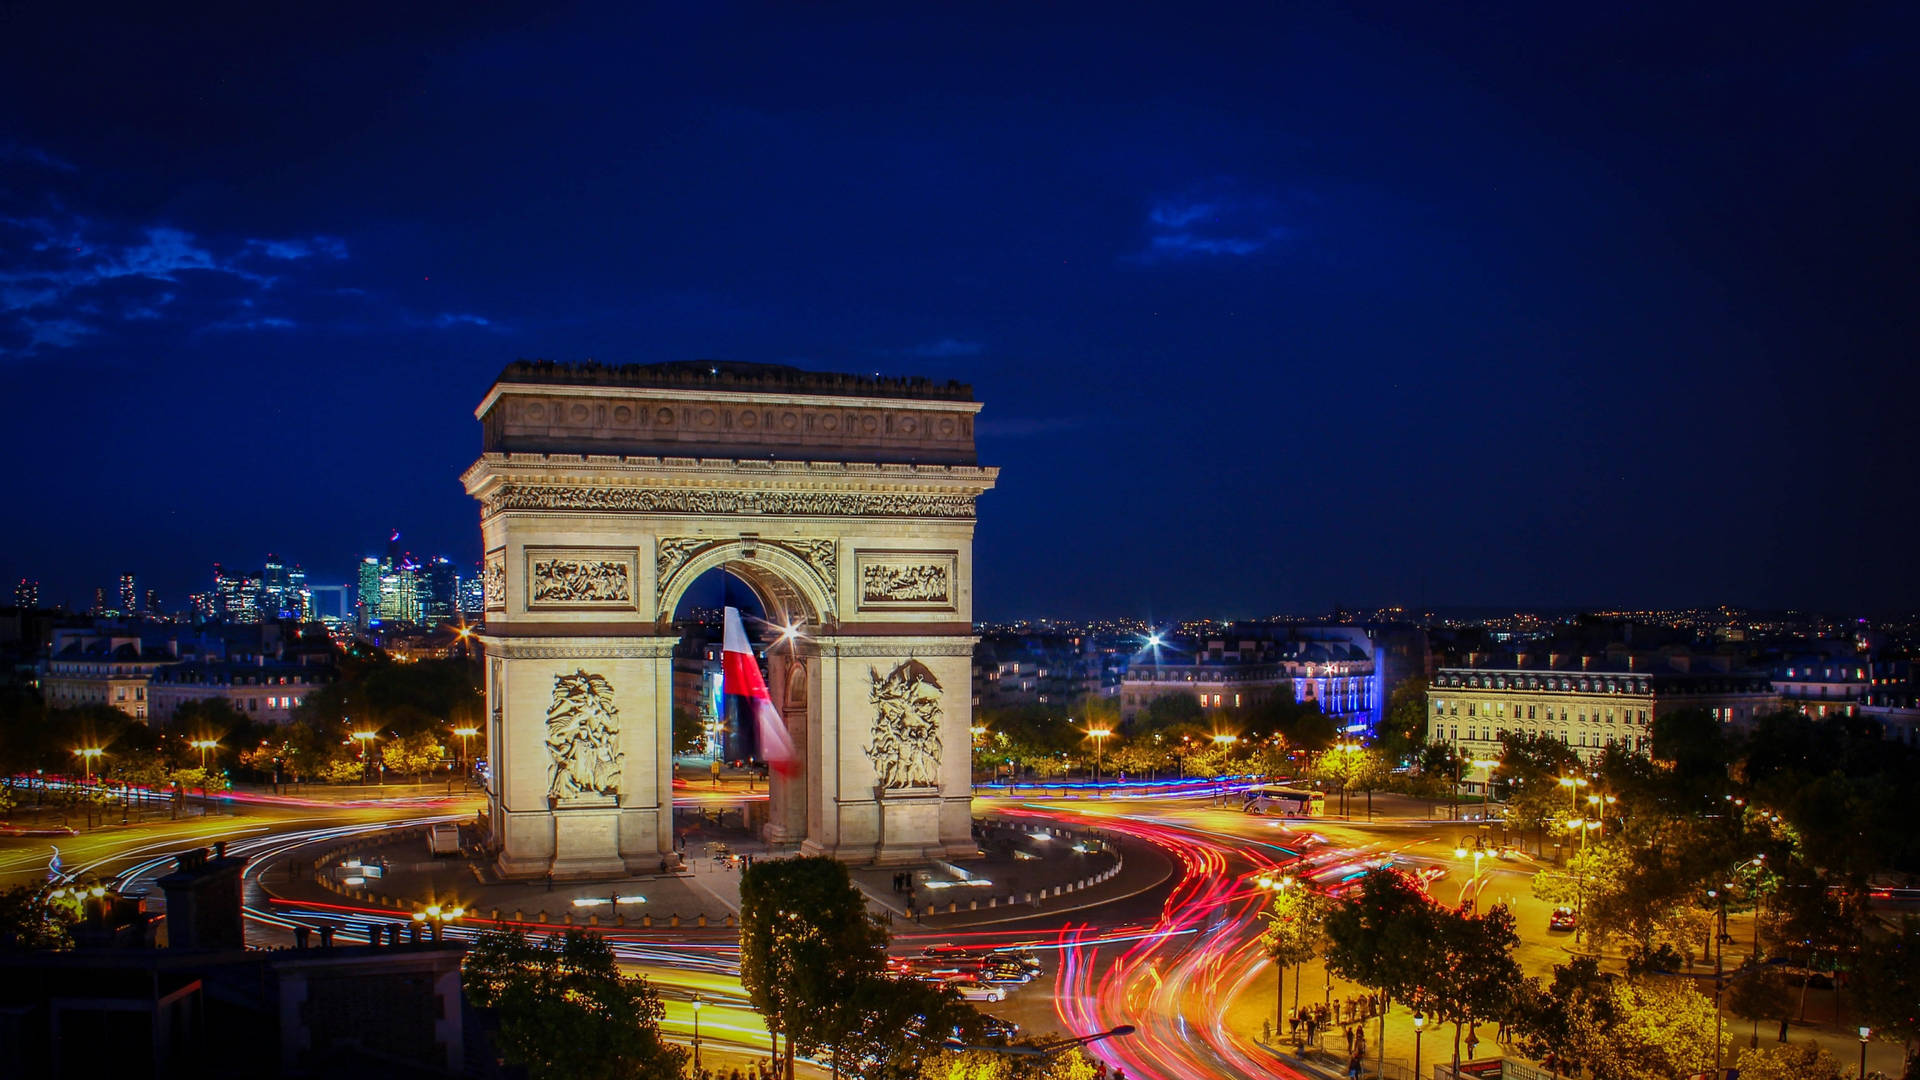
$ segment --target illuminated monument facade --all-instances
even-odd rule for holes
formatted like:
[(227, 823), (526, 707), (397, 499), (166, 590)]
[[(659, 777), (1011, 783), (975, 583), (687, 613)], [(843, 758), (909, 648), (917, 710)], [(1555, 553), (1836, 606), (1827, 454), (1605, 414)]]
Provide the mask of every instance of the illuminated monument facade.
[(851, 862), (907, 862), (972, 850), (970, 807), (972, 536), (977, 498), (992, 487), (997, 470), (977, 465), (972, 424), (980, 408), (965, 385), (813, 373), (778, 366), (700, 362), (618, 367), (518, 363), (507, 368), (478, 407), (484, 453), (462, 478), (482, 508), (486, 673), (493, 786), (488, 814), (500, 870), (510, 876), (581, 877), (653, 869), (672, 845), (673, 612), (691, 582), (721, 567), (753, 590), (772, 620), (799, 628), (768, 648), (769, 685), (800, 759), (773, 778), (767, 837)]

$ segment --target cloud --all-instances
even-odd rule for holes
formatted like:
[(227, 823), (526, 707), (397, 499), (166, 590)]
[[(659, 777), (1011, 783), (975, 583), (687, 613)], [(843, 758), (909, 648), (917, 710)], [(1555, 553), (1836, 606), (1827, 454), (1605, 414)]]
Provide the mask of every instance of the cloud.
[(948, 337), (899, 350), (901, 355), (925, 359), (934, 359), (977, 356), (984, 352), (985, 347), (982, 343), (955, 339)]
[(269, 258), (289, 261), (318, 256), (339, 260), (347, 259), (347, 249), (344, 241), (333, 237), (316, 236), (306, 239), (275, 240), (267, 239), (249, 239), (245, 246), (251, 251)]
[(1230, 181), (1217, 181), (1200, 190), (1154, 200), (1147, 210), (1144, 247), (1123, 259), (1140, 265), (1208, 258), (1244, 258), (1259, 254), (1290, 235), (1291, 230), (1279, 220), (1282, 210), (1272, 198), (1246, 194)]
[[(315, 284), (311, 271), (298, 268), (347, 260), (346, 242), (334, 237), (259, 238), (222, 242), (170, 224), (150, 224), (126, 230), (67, 210), (50, 199), (39, 213), (0, 215), (0, 351), (23, 356), (99, 343), (135, 325), (177, 324), (182, 332), (279, 330), (300, 325), (285, 307), (291, 299), (287, 286)], [(277, 264), (273, 273), (266, 273), (266, 263)]]
[(442, 328), (449, 328), (464, 325), (469, 325), (492, 328), (494, 324), (490, 319), (479, 315), (466, 313), (443, 313), (433, 320), (433, 325)]
[(0, 142), (0, 161), (15, 161), (39, 166), (65, 172), (77, 172), (76, 166), (42, 149), (11, 142)]

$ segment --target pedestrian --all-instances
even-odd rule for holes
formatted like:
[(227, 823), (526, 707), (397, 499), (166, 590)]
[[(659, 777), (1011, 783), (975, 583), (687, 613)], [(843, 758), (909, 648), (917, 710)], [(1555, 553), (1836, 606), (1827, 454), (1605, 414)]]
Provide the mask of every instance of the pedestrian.
[(1272, 1025), (1270, 1021), (1263, 1019), (1262, 1023), (1261, 1044), (1269, 1044), (1272, 1040)]
[(1362, 1074), (1362, 1055), (1358, 1053), (1350, 1054), (1346, 1074), (1350, 1080), (1359, 1080)]
[(1343, 1028), (1343, 1036), (1347, 1050), (1351, 1054), (1354, 1044), (1354, 1032), (1352, 1026), (1347, 1026)]
[(1300, 1018), (1295, 1010), (1289, 1010), (1287, 1022), (1289, 1038), (1297, 1041), (1298, 1032), (1300, 1027)]
[(1476, 1034), (1470, 1029), (1465, 1040), (1465, 1043), (1468, 1060), (1474, 1059), (1476, 1048), (1479, 1042)]
[(722, 765), (719, 759), (715, 758), (711, 763), (710, 772), (713, 787), (718, 788), (720, 784), (722, 769)]

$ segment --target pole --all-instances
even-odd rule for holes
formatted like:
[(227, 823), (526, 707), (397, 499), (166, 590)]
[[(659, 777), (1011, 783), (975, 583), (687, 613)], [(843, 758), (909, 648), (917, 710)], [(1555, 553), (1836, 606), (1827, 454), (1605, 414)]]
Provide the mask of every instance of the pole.
[(692, 1005), (693, 1017), (693, 1063), (695, 1075), (699, 1076), (701, 1071), (700, 1060), (700, 1047), (699, 1020), (702, 1001), (697, 993), (693, 999)]

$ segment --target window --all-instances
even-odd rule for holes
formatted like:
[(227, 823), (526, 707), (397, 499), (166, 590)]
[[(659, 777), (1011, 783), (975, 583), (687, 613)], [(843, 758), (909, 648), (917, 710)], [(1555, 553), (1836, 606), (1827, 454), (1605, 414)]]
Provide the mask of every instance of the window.
[(258, 711), (259, 703), (259, 698), (248, 698), (249, 711)]
[(1475, 703), (1468, 703), (1467, 715), (1471, 717), (1475, 715)]
[(1529, 704), (1526, 708), (1526, 718), (1529, 720), (1535, 720), (1535, 705)]

